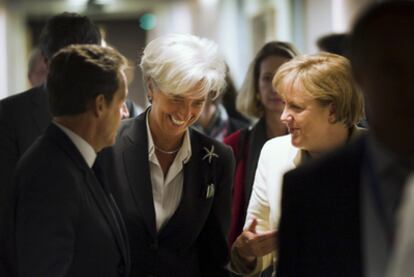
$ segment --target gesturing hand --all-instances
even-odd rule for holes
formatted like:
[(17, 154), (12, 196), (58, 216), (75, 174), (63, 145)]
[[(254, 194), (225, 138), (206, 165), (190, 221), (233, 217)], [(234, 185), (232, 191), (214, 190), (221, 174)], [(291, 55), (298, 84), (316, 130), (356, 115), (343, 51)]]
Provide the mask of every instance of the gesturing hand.
[(277, 231), (273, 230), (262, 232), (256, 232), (257, 220), (258, 219), (254, 218), (246, 230), (245, 230), (239, 235), (234, 244), (234, 246), (240, 256), (248, 262), (253, 262), (258, 257), (260, 257), (270, 253), (276, 248)]

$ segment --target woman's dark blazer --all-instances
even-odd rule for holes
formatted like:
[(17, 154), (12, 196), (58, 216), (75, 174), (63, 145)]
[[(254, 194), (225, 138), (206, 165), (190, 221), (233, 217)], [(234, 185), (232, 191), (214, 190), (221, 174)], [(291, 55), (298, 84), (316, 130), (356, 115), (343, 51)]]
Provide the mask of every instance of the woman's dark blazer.
[[(156, 231), (155, 215), (148, 157), (147, 129), (146, 124), (146, 111), (137, 118), (125, 121), (121, 128), (115, 145), (103, 152), (98, 159), (100, 164), (106, 172), (111, 189), (124, 217), (129, 235), (132, 260), (132, 269), (131, 276), (178, 276), (182, 277), (213, 276), (229, 276), (225, 267), (228, 262), (228, 250), (226, 240), (230, 219), (231, 186), (233, 181), (234, 161), (230, 148), (190, 128), (190, 134), (192, 155), (190, 160), (184, 166), (184, 181), (181, 201), (175, 213), (160, 231)], [(219, 156), (207, 156), (212, 151)]]

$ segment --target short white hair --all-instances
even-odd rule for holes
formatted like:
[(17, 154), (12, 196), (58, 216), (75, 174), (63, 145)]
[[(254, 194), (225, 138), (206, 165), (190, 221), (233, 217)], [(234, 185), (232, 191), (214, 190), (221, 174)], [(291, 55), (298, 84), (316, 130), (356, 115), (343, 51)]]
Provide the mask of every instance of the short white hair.
[(198, 92), (197, 96), (204, 96), (209, 95), (211, 99), (215, 99), (225, 87), (226, 65), (219, 52), (217, 44), (207, 39), (187, 34), (171, 34), (154, 39), (145, 47), (140, 65), (143, 73), (144, 83), (152, 80), (158, 88), (167, 94), (185, 96), (196, 87)]

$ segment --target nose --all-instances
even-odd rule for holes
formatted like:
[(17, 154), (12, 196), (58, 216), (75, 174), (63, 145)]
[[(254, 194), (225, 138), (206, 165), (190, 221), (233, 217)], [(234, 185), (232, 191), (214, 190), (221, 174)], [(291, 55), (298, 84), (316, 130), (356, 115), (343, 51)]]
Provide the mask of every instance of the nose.
[(121, 107), (121, 117), (122, 119), (129, 118), (130, 114), (129, 115), (129, 111), (125, 102), (124, 102), (122, 106)]
[(285, 106), (282, 113), (280, 118), (281, 122), (287, 125), (292, 122), (292, 117), (288, 110), (288, 109), (285, 104)]
[(179, 114), (181, 118), (179, 119), (182, 120), (188, 120), (192, 112), (192, 110), (191, 101), (186, 101), (181, 105), (180, 109)]

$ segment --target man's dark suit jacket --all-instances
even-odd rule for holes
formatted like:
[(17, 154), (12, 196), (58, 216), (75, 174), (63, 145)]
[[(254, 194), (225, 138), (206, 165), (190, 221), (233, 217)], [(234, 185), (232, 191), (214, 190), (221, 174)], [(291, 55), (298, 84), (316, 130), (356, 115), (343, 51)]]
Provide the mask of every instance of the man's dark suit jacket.
[[(15, 168), (18, 160), (33, 143), (44, 131), (51, 121), (51, 116), (49, 110), (49, 106), (47, 92), (44, 84), (40, 86), (33, 88), (27, 91), (7, 98), (0, 101), (0, 178), (1, 182), (0, 189), (0, 200), (7, 185), (11, 184)], [(131, 117), (137, 116), (137, 108), (133, 102), (127, 100), (127, 106)]]
[(3, 195), (2, 192), (8, 184), (11, 184), (15, 167), (19, 159), (23, 154), (43, 132), (47, 127), (51, 120), (47, 95), (46, 91), (44, 86), (39, 86), (22, 93), (7, 98), (0, 101), (0, 170), (1, 174), (0, 197)]
[(339, 150), (310, 164), (303, 166), (287, 173), (284, 178), (282, 197), (282, 210), (279, 231), (279, 255), (277, 269), (277, 276), (282, 277), (291, 276), (328, 277), (354, 277), (363, 276), (361, 237), (361, 203), (360, 189), (362, 166), (366, 151), (366, 138), (362, 137)]
[(126, 230), (119, 211), (112, 197), (99, 181), (71, 140), (56, 126), (51, 124), (47, 129), (44, 135), (29, 148), (17, 165), (16, 177), (10, 199), (13, 203), (8, 206), (8, 247), (10, 251), (8, 256), (13, 262), (19, 276), (54, 276), (95, 277), (110, 276), (128, 276), (129, 266), (129, 251)]
[[(229, 276), (225, 267), (228, 261), (228, 251), (226, 238), (230, 222), (230, 210), (231, 190), (234, 166), (234, 160), (230, 149), (222, 144), (190, 128), (192, 157), (184, 167), (184, 181), (181, 201), (175, 213), (166, 225), (158, 233), (156, 229), (148, 153), (146, 118), (146, 111), (135, 119), (126, 121), (121, 128), (117, 141), (114, 147), (102, 153), (98, 159), (110, 179), (111, 189), (125, 219), (130, 240), (132, 263), (131, 276), (178, 276), (182, 277), (213, 276)], [(212, 157), (210, 164), (206, 153), (213, 148), (218, 157)], [(207, 196), (208, 187), (214, 187), (215, 191), (214, 195)]]

